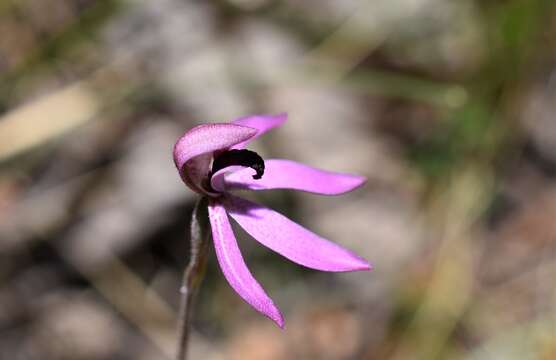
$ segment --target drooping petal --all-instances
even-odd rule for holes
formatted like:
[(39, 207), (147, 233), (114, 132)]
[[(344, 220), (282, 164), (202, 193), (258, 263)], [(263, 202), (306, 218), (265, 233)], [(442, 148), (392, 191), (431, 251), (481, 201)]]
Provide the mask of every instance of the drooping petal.
[(284, 189), (291, 189), (326, 195), (336, 195), (346, 193), (359, 187), (365, 183), (366, 178), (361, 176), (325, 171), (292, 161), (280, 159), (265, 160), (265, 172), (261, 179), (253, 179), (254, 170), (249, 168), (229, 168), (223, 169), (214, 174), (211, 180), (211, 184), (214, 189), (221, 192), (238, 189), (255, 190)]
[(285, 217), (279, 213), (247, 200), (229, 195), (223, 200), (229, 215), (248, 233), (260, 243), (298, 264), (318, 270), (339, 272), (346, 271), (371, 270), (371, 267), (368, 262), (350, 251), (313, 233)]
[(232, 123), (235, 124), (257, 129), (257, 134), (246, 141), (240, 143), (233, 146), (234, 149), (241, 149), (245, 148), (248, 143), (259, 137), (268, 131), (283, 124), (287, 119), (287, 114), (284, 113), (276, 115), (256, 115), (240, 118), (233, 121)]
[(224, 275), (231, 286), (245, 301), (257, 310), (274, 321), (279, 327), (283, 328), (284, 322), (282, 315), (261, 286), (253, 277), (245, 264), (227, 216), (225, 208), (218, 199), (211, 199), (209, 203), (209, 218), (211, 225), (214, 245), (218, 261)]
[(234, 145), (244, 142), (257, 134), (257, 129), (252, 128), (236, 124), (204, 124), (196, 127), (185, 133), (176, 143), (174, 147), (173, 154), (174, 162), (178, 170), (183, 181), (191, 188), (195, 191), (201, 193), (207, 193), (201, 185), (201, 181), (207, 176), (213, 151), (228, 149)]

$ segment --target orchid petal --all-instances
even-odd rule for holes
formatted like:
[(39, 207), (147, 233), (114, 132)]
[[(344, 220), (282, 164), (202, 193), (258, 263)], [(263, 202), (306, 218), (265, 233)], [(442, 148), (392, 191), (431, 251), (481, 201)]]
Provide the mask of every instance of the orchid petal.
[(285, 189), (290, 189), (303, 191), (325, 195), (336, 195), (345, 193), (353, 190), (359, 187), (365, 183), (366, 179), (365, 177), (322, 170), (292, 161), (279, 159), (265, 160), (265, 172), (261, 179), (253, 179), (254, 170), (249, 168), (226, 168), (219, 171), (214, 174), (211, 180), (212, 187), (216, 190), (221, 192), (239, 189), (254, 190)]
[(228, 195), (224, 201), (227, 212), (245, 231), (262, 244), (292, 261), (307, 267), (319, 270), (337, 272), (348, 271), (368, 270), (372, 269), (367, 261), (359, 257), (348, 250), (315, 234), (295, 223), (279, 213), (247, 200)]
[(194, 190), (201, 193), (206, 193), (201, 184), (202, 180), (207, 177), (213, 152), (219, 150), (224, 150), (249, 139), (257, 134), (257, 129), (252, 128), (236, 124), (204, 124), (196, 127), (187, 132), (176, 142), (173, 152), (174, 162), (178, 170), (183, 181)]
[(245, 148), (248, 143), (259, 137), (265, 133), (273, 128), (280, 126), (285, 122), (287, 118), (287, 114), (283, 113), (276, 115), (257, 115), (240, 118), (231, 122), (234, 124), (244, 126), (252, 128), (257, 129), (257, 134), (246, 141), (237, 144), (232, 147), (234, 149), (241, 149)]
[(244, 261), (231, 227), (224, 207), (221, 202), (215, 199), (211, 199), (208, 209), (216, 255), (222, 271), (228, 282), (231, 286), (240, 296), (244, 300), (258, 311), (273, 320), (279, 327), (283, 328), (284, 322), (282, 315), (261, 286), (254, 278), (248, 269)]

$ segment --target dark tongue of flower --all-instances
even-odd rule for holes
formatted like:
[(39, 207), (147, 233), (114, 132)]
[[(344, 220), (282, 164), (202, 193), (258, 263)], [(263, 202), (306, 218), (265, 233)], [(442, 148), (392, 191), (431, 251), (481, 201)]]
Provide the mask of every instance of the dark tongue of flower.
[(212, 165), (211, 176), (221, 169), (236, 165), (253, 168), (256, 172), (252, 179), (261, 179), (264, 173), (265, 167), (264, 160), (255, 152), (243, 149), (241, 150), (233, 149), (235, 150), (229, 150), (222, 153), (215, 158)]

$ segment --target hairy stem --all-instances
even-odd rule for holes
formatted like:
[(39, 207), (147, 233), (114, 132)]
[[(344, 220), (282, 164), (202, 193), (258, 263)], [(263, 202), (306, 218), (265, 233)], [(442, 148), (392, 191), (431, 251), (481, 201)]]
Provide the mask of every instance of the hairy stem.
[(207, 209), (208, 203), (207, 199), (203, 197), (197, 203), (193, 211), (191, 223), (190, 257), (189, 262), (184, 272), (181, 288), (180, 287), (181, 299), (178, 323), (178, 342), (176, 356), (176, 360), (187, 360), (188, 342), (195, 297), (204, 276), (207, 255), (209, 227)]

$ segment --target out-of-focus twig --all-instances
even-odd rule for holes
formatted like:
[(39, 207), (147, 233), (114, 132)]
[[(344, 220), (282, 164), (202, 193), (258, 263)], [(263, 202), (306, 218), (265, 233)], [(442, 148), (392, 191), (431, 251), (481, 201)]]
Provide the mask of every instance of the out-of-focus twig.
[(434, 359), (439, 357), (445, 348), (456, 326), (461, 319), (472, 300), (478, 251), (473, 241), (473, 231), (482, 209), (486, 206), (487, 195), (492, 189), (492, 180), (487, 169), (472, 166), (462, 169), (461, 173), (455, 175), (454, 180), (449, 186), (449, 190), (443, 190), (437, 200), (431, 206), (431, 222), (441, 233), (441, 241), (436, 256), (436, 264), (432, 270), (431, 279), (424, 298), (406, 332), (392, 357), (394, 359), (414, 358), (419, 359)]
[(99, 99), (87, 84), (80, 82), (11, 111), (0, 120), (0, 162), (29, 149), (36, 147), (52, 139), (56, 138), (94, 118), (100, 108)]
[[(105, 115), (110, 119), (113, 112), (125, 113), (128, 109), (125, 100), (134, 94), (138, 88), (138, 81), (133, 79), (128, 72), (133, 72), (133, 63), (124, 63), (114, 62), (99, 69), (86, 78), (14, 109), (0, 118), (0, 163), (30, 150), (37, 149), (41, 146), (59, 138), (87, 123)], [(114, 83), (122, 84), (114, 87)]]
[(106, 266), (99, 272), (81, 264), (70, 256), (64, 255), (65, 251), (59, 251), (68, 263), (73, 265), (78, 271), (90, 281), (95, 289), (118, 311), (144, 334), (161, 352), (167, 359), (172, 357), (172, 350), (173, 337), (171, 325), (176, 314), (167, 303), (155, 293), (149, 290), (146, 284), (118, 258), (114, 256), (107, 260)]

